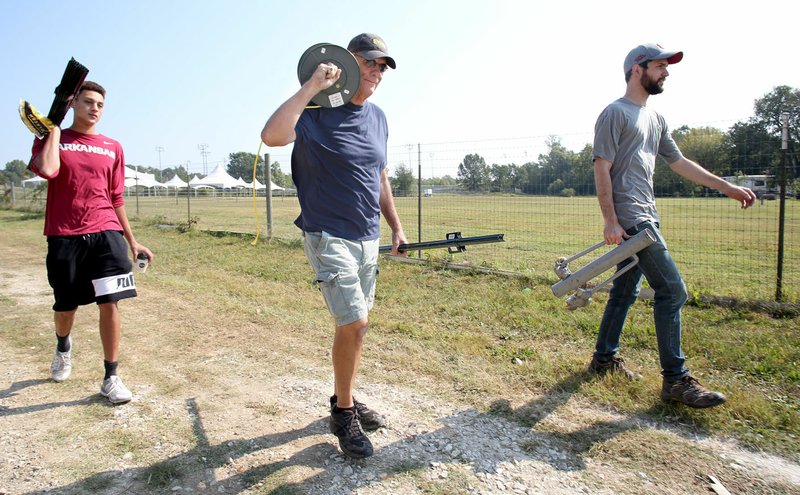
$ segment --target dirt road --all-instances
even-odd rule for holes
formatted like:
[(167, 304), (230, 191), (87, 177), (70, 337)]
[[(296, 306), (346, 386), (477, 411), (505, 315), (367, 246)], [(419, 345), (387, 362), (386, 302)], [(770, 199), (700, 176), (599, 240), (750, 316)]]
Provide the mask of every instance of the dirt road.
[[(661, 494), (710, 493), (711, 474), (734, 493), (800, 493), (800, 466), (780, 458), (746, 452), (731, 443), (700, 437), (682, 425), (658, 424), (597, 409), (572, 395), (555, 392), (534, 398), (528, 407), (540, 407), (542, 419), (531, 428), (467, 405), (442, 401), (435, 384), (423, 383), (400, 387), (363, 377), (358, 398), (386, 415), (390, 426), (371, 435), (377, 455), (359, 462), (344, 457), (327, 429), (326, 410), (331, 383), (327, 342), (308, 343), (297, 321), (275, 317), (266, 326), (263, 319), (230, 311), (229, 302), (210, 304), (188, 296), (196, 287), (157, 283), (157, 277), (181, 277), (174, 273), (139, 277), (140, 297), (121, 303), (124, 324), (120, 373), (135, 396), (132, 403), (112, 407), (98, 394), (102, 370), (102, 356), (96, 326), (97, 308), (87, 306), (79, 311), (74, 335), (73, 376), (62, 384), (49, 380), (49, 365), (54, 347), (51, 302), (42, 260), (4, 239), (0, 248), (0, 494), (143, 494), (150, 493), (399, 494), (438, 493), (523, 494)], [(575, 431), (590, 432), (599, 440), (590, 444), (573, 440)], [(645, 447), (635, 453), (618, 447), (640, 439)], [(328, 325), (323, 314), (309, 325)], [(515, 408), (519, 404), (495, 404), (500, 408)]]

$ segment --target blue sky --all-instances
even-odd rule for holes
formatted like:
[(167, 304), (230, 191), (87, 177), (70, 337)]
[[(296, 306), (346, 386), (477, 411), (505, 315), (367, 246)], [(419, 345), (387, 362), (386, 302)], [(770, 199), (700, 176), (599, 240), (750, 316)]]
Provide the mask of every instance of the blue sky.
[[(383, 107), (389, 119), (392, 160), (408, 161), (408, 154), (397, 152), (412, 143), (462, 143), (525, 137), (529, 143), (542, 143), (548, 135), (557, 135), (573, 150), (590, 141), (597, 113), (625, 91), (621, 63), (629, 50), (640, 43), (654, 42), (686, 52), (682, 62), (671, 67), (664, 94), (651, 98), (650, 105), (664, 114), (672, 127), (683, 125), (723, 127), (752, 116), (753, 101), (778, 85), (800, 86), (800, 64), (795, 62), (793, 25), (800, 16), (800, 2), (767, 0), (741, 5), (722, 1), (616, 2), (464, 1), (340, 2), (202, 1), (126, 1), (91, 4), (45, 0), (7, 1), (0, 5), (0, 37), (6, 69), (0, 81), (1, 109), (0, 166), (13, 159), (28, 160), (32, 136), (17, 117), (18, 99), (26, 99), (46, 114), (67, 61), (72, 56), (90, 69), (89, 78), (103, 84), (108, 92), (100, 131), (122, 142), (128, 163), (159, 167), (159, 145), (163, 167), (189, 163), (190, 172), (204, 172), (199, 143), (208, 145), (207, 172), (233, 152), (258, 150), (260, 129), (272, 111), (298, 88), (296, 69), (301, 54), (314, 43), (328, 42), (344, 46), (359, 32), (375, 32), (384, 38), (399, 68), (388, 72), (372, 101)], [(288, 170), (288, 147), (267, 150)], [(462, 157), (469, 144), (455, 147)], [(543, 149), (531, 145), (530, 150), (532, 157)]]

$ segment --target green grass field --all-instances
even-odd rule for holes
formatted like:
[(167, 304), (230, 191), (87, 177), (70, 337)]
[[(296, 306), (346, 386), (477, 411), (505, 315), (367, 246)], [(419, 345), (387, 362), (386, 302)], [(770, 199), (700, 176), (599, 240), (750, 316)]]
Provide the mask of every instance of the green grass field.
[[(578, 197), (568, 198), (541, 196), (441, 194), (422, 199), (422, 240), (443, 239), (447, 232), (460, 231), (465, 236), (505, 233), (505, 243), (469, 247), (465, 253), (447, 257), (445, 250), (429, 251), (425, 256), (508, 270), (557, 281), (553, 268), (556, 258), (575, 254), (602, 240), (602, 220), (595, 197)], [(662, 230), (690, 290), (695, 293), (751, 300), (773, 300), (775, 295), (778, 245), (778, 201), (768, 201), (744, 211), (728, 198), (660, 198), (657, 203), (662, 219)], [(259, 224), (262, 235), (266, 235), (266, 200), (260, 196), (254, 206), (252, 196), (206, 196), (191, 197), (188, 205), (186, 197), (138, 197), (128, 196), (126, 201), (129, 217), (160, 218), (166, 223), (186, 223), (189, 217), (196, 217), (199, 229), (255, 233)], [(785, 245), (782, 289), (785, 301), (800, 302), (800, 201), (788, 199), (786, 209)], [(295, 197), (275, 197), (273, 201), (273, 237), (288, 240), (299, 238), (299, 231), (292, 223), (299, 213), (299, 205)], [(419, 241), (417, 197), (399, 197), (394, 199), (409, 242)], [(602, 249), (574, 263), (573, 271), (602, 253)], [(382, 229), (383, 243), (389, 243), (389, 228), (384, 224)]]
[[(419, 374), (483, 394), (495, 389), (500, 376), (509, 382), (503, 387), (529, 389), (572, 387), (570, 379), (590, 354), (606, 296), (600, 293), (587, 308), (569, 313), (550, 291), (549, 282), (536, 276), (517, 278), (465, 274), (397, 263), (383, 262), (374, 320), (376, 347), (396, 370), (408, 368), (396, 378), (401, 381)], [(756, 445), (787, 444), (778, 438), (783, 431), (799, 436), (800, 328), (797, 318), (775, 319), (763, 314), (721, 308), (689, 306), (684, 312), (685, 331), (684, 348), (693, 370), (703, 376), (713, 374), (714, 382), (733, 396), (731, 407), (717, 410), (710, 416), (685, 410), (679, 414), (687, 422), (701, 421), (715, 431), (735, 433)], [(241, 311), (257, 312), (260, 302), (252, 308), (246, 301), (262, 297), (251, 291), (249, 280), (273, 280), (303, 292), (309, 278), (300, 242), (260, 243), (253, 247), (248, 238), (209, 236), (195, 230), (182, 234), (173, 229), (159, 229), (151, 222), (132, 221), (138, 239), (159, 255), (157, 279), (190, 289), (201, 304), (214, 305), (222, 297), (241, 302)], [(625, 355), (643, 369), (658, 368), (651, 304), (639, 302), (631, 310), (623, 344)], [(0, 226), (18, 242), (43, 256), (45, 248), (41, 234), (42, 217), (0, 210)], [(581, 385), (582, 394), (630, 412), (639, 410), (638, 401), (653, 396), (654, 380), (629, 388), (626, 395), (616, 395), (610, 388)], [(321, 318), (320, 308), (298, 308), (294, 296), (273, 301), (269, 307), (290, 319)], [(237, 211), (232, 205), (221, 211), (218, 205), (197, 201), (202, 228), (223, 229), (223, 212)], [(528, 364), (515, 372), (507, 366), (514, 356)], [(674, 409), (656, 408), (657, 414), (674, 414)], [(205, 225), (203, 214), (220, 222)], [(521, 203), (517, 198), (507, 198), (510, 204)], [(767, 438), (757, 436), (762, 429)]]
[[(767, 492), (748, 472), (739, 472), (692, 445), (664, 434), (671, 428), (687, 429), (691, 438), (731, 438), (754, 450), (776, 453), (796, 463), (800, 433), (800, 329), (798, 317), (778, 319), (754, 311), (692, 305), (685, 307), (683, 347), (694, 376), (728, 396), (725, 406), (699, 411), (659, 401), (660, 378), (651, 303), (640, 302), (632, 306), (623, 336), (622, 353), (631, 367), (645, 373), (643, 381), (629, 382), (613, 377), (595, 381), (582, 371), (589, 359), (606, 296), (598, 293), (595, 304), (571, 313), (550, 292), (549, 282), (537, 276), (511, 277), (393, 262), (384, 258), (364, 358), (363, 381), (399, 387), (418, 387), (422, 392), (514, 421), (519, 425), (563, 439), (564, 445), (590, 460), (630, 471), (656, 469), (666, 478), (676, 475), (673, 459), (693, 459), (679, 470), (675, 492), (690, 493), (694, 477), (721, 470), (732, 493), (793, 493), (790, 485), (771, 486)], [(126, 305), (126, 355), (131, 360), (127, 369), (141, 383), (151, 383), (156, 396), (194, 397), (191, 386), (221, 394), (203, 402), (205, 408), (241, 410), (242, 406), (226, 394), (231, 383), (262, 387), (260, 370), (281, 367), (284, 373), (303, 375), (312, 361), (327, 371), (331, 325), (298, 241), (250, 242), (251, 238), (158, 228), (159, 219), (132, 220), (137, 239), (156, 252), (156, 262), (141, 279), (140, 297)], [(33, 312), (10, 295), (1, 295), (0, 339), (10, 355), (31, 359), (32, 348), (45, 371), (51, 345), (49, 296)], [(19, 265), (44, 263), (42, 216), (0, 209), (0, 254), (19, 256)], [(192, 438), (185, 425), (142, 426), (151, 443), (168, 438), (185, 451)], [(215, 208), (198, 201), (201, 228), (223, 229), (226, 212), (239, 211), (237, 207)], [(602, 421), (609, 411), (654, 425), (632, 429)], [(143, 443), (121, 438), (118, 455), (152, 451)], [(87, 429), (110, 413), (100, 406), (85, 409), (91, 420), (79, 422)], [(107, 468), (88, 466), (75, 475), (81, 479)], [(278, 349), (284, 358), (275, 363), (267, 349)], [(587, 417), (578, 405), (595, 408), (597, 416)], [(84, 336), (93, 331), (93, 321), (83, 322)], [(656, 443), (667, 458), (652, 457)], [(508, 208), (519, 206), (517, 198), (508, 198)], [(101, 437), (94, 443), (112, 449)], [(51, 413), (71, 417), (54, 408)]]

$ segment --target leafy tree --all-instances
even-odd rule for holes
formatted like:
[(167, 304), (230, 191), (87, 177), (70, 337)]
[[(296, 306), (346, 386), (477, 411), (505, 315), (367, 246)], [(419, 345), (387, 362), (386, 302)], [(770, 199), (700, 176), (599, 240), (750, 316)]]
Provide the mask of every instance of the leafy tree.
[(725, 144), (726, 133), (713, 127), (689, 128), (684, 126), (681, 133), (673, 133), (673, 137), (685, 157), (697, 162), (702, 166), (712, 172), (719, 175), (726, 175), (730, 166), (730, 161)]
[(183, 166), (180, 165), (176, 167), (169, 167), (165, 168), (161, 171), (162, 181), (163, 182), (169, 181), (171, 179), (176, 175), (183, 181), (188, 182), (190, 178), (188, 172)]
[(126, 163), (125, 166), (130, 169), (135, 170), (142, 173), (153, 173), (149, 171), (150, 167), (128, 163)]
[(750, 122), (740, 122), (733, 125), (729, 131), (725, 144), (729, 158), (730, 167), (725, 175), (733, 175), (737, 172), (742, 172), (748, 175), (759, 174), (774, 175), (774, 166), (778, 163), (779, 157), (776, 152), (780, 146), (779, 138), (771, 135), (764, 126), (751, 120)]
[(669, 196), (684, 196), (688, 197), (693, 196), (702, 188), (692, 182), (673, 171), (670, 168), (663, 158), (657, 156), (655, 172), (653, 178), (653, 186), (655, 195), (660, 197)]
[(754, 113), (753, 122), (762, 124), (772, 135), (780, 136), (782, 127), (780, 117), (783, 112), (789, 112), (789, 130), (791, 138), (796, 142), (800, 141), (800, 89), (784, 86), (776, 86), (771, 92), (756, 100), (754, 106)]
[(571, 182), (576, 195), (595, 195), (594, 169), (592, 145), (587, 143), (580, 152), (573, 157), (572, 179)]
[(459, 186), (468, 191), (475, 192), (486, 191), (490, 182), (490, 177), (489, 168), (486, 164), (484, 158), (477, 154), (467, 154), (458, 167), (458, 182)]
[(519, 167), (514, 164), (502, 165), (493, 164), (490, 169), (491, 184), (494, 191), (509, 192), (513, 192), (516, 186), (517, 174)]
[(449, 175), (445, 175), (441, 177), (434, 177), (427, 180), (427, 183), (431, 185), (435, 185), (449, 187), (456, 186), (458, 183), (457, 179)]
[(523, 193), (539, 195), (546, 194), (546, 187), (543, 168), (538, 162), (527, 162), (521, 166), (518, 172), (518, 188), (522, 190)]
[(547, 154), (540, 154), (538, 158), (539, 164), (549, 183), (559, 179), (566, 185), (572, 185), (573, 181), (571, 175), (575, 154), (563, 146), (560, 140), (557, 136), (550, 136), (546, 141), (549, 150)]
[(389, 178), (392, 185), (393, 193), (402, 196), (407, 196), (412, 192), (415, 180), (414, 174), (412, 169), (401, 162), (397, 168), (393, 177)]
[[(784, 85), (775, 87), (771, 92), (756, 100), (754, 106), (754, 116), (751, 120), (752, 123), (762, 126), (770, 135), (780, 139), (782, 132), (781, 114), (786, 111), (789, 115), (789, 122), (788, 127), (789, 131), (788, 156), (787, 170), (789, 177), (800, 177), (800, 161), (796, 153), (800, 139), (800, 90)], [(781, 153), (780, 148), (780, 143), (778, 143), (777, 153)]]
[(19, 185), (23, 179), (31, 178), (33, 174), (27, 170), (27, 164), (21, 160), (13, 160), (6, 163), (4, 171), (0, 171), (0, 183), (14, 184)]
[[(229, 162), (227, 166), (227, 171), (234, 179), (241, 177), (247, 182), (251, 182), (253, 175), (253, 165), (256, 160), (256, 155), (252, 153), (244, 152), (229, 153)], [(256, 176), (259, 180), (263, 180), (265, 170), (264, 165), (263, 157), (258, 156), (258, 162), (256, 168)]]
[[(698, 163), (705, 168), (718, 175), (728, 175), (730, 171), (729, 147), (727, 145), (727, 135), (723, 131), (711, 127), (691, 128), (687, 126), (682, 126), (672, 132), (672, 136), (684, 156)], [(699, 194), (704, 188), (674, 172), (669, 168), (664, 160), (659, 158), (654, 181), (654, 188), (658, 196), (694, 196)]]
[(272, 182), (281, 187), (292, 187), (290, 177), (289, 175), (283, 173), (281, 169), (280, 164), (277, 160), (270, 165), (270, 173)]
[(560, 179), (556, 179), (550, 184), (548, 186), (547, 190), (549, 195), (558, 195), (565, 189), (563, 181)]

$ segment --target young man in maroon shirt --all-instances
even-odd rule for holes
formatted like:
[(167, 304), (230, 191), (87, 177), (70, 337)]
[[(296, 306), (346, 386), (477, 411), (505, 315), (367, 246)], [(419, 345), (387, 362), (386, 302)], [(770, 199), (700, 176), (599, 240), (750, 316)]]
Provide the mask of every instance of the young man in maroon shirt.
[(74, 121), (71, 127), (62, 131), (57, 125), (44, 140), (35, 140), (32, 151), (31, 170), (49, 181), (44, 231), (47, 237), (48, 249), (46, 262), (49, 282), (54, 292), (54, 317), (57, 345), (51, 368), (51, 377), (58, 382), (66, 380), (71, 372), (71, 332), (78, 306), (95, 302), (99, 308), (99, 328), (104, 354), (105, 373), (100, 392), (114, 404), (131, 401), (132, 395), (117, 374), (121, 322), (117, 302), (122, 299), (136, 296), (135, 282), (131, 272), (132, 264), (127, 255), (126, 239), (134, 259), (141, 253), (153, 260), (152, 251), (136, 242), (128, 221), (122, 195), (124, 187), (124, 154), (119, 142), (98, 133), (96, 126), (103, 113), (105, 91), (98, 83), (86, 81), (71, 103)]

